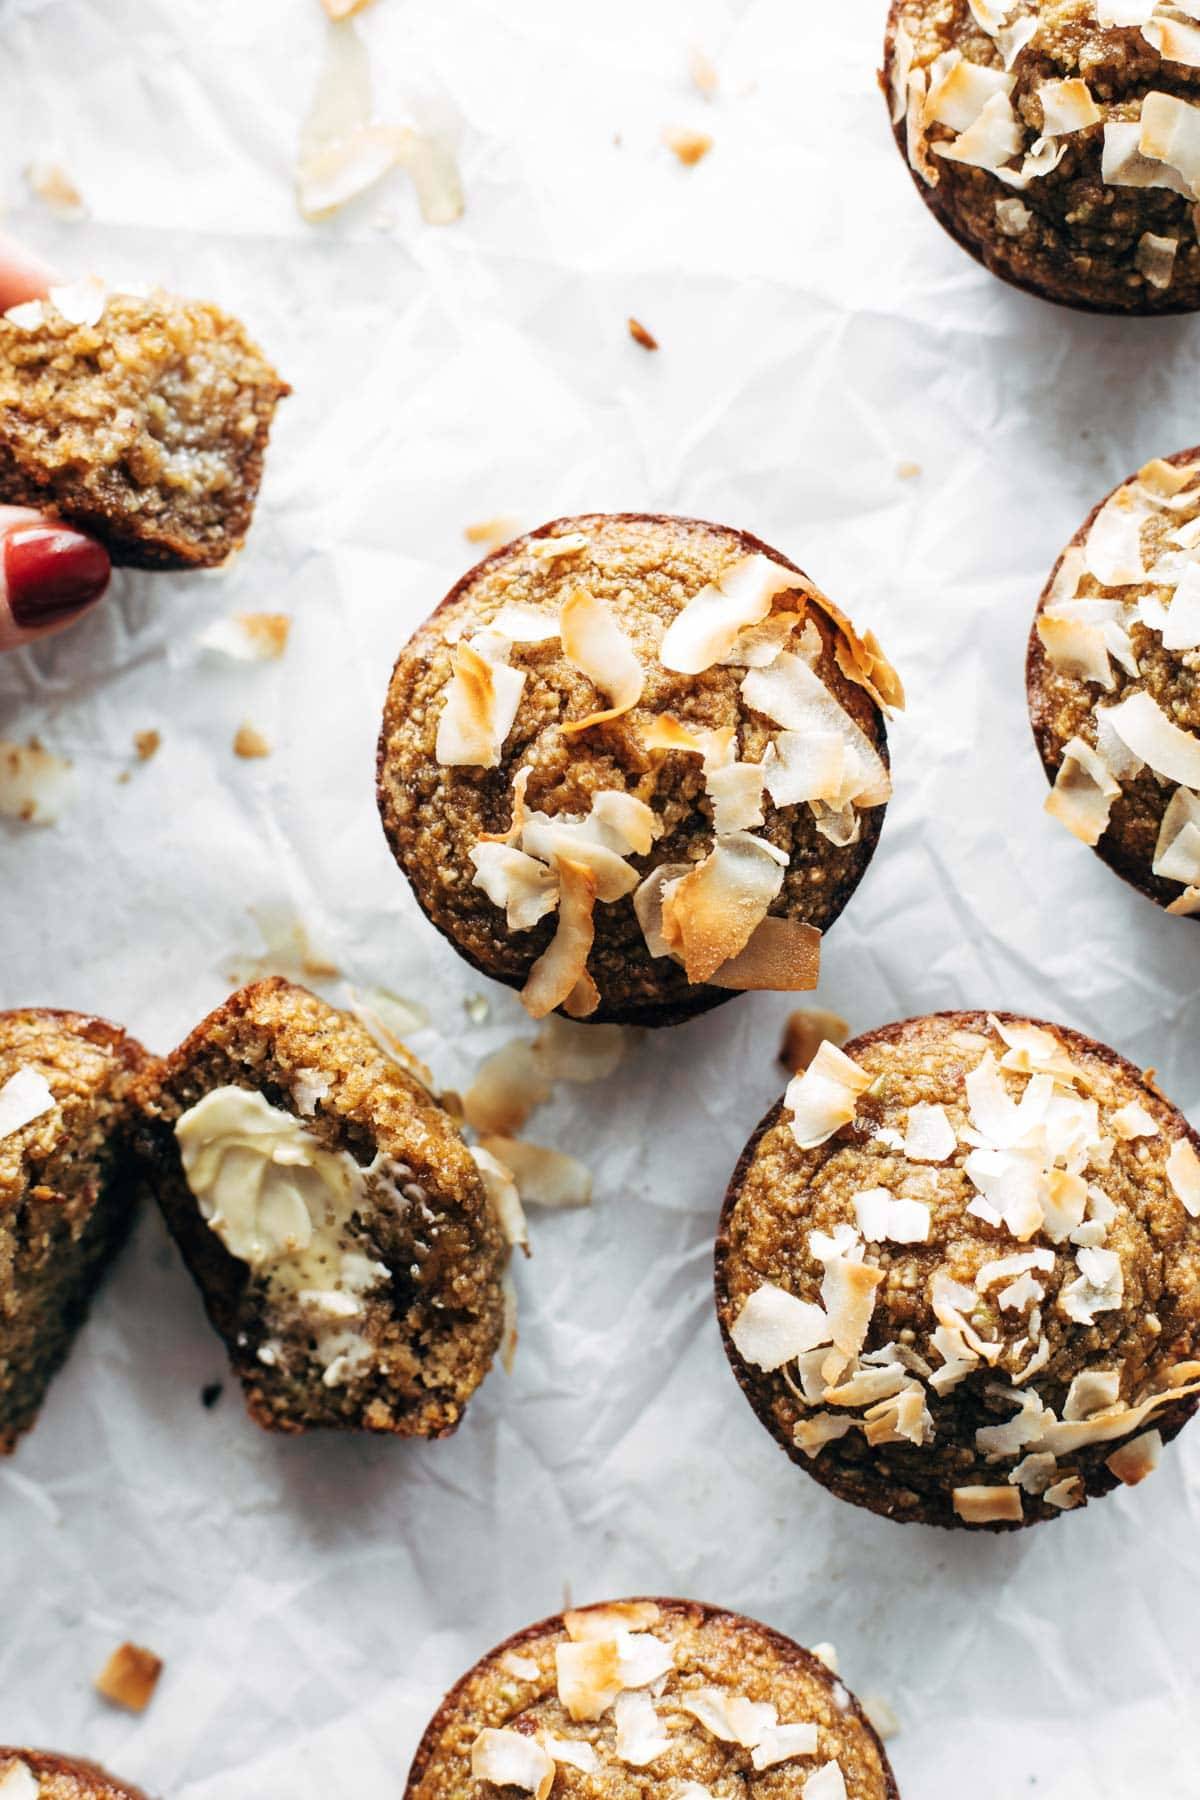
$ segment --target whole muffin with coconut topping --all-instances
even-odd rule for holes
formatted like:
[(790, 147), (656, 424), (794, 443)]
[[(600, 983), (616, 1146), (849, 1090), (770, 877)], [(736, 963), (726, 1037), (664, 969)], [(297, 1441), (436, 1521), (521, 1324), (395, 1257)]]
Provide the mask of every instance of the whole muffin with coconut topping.
[(379, 750), (378, 789), (385, 834), (425, 913), (475, 968), (520, 989), (529, 1012), (652, 1025), (675, 1023), (747, 988), (809, 989), (816, 984), (820, 936), (841, 912), (873, 855), (889, 790), (883, 707), (903, 704), (900, 685), (871, 635), (863, 638), (791, 562), (747, 534), (683, 517), (595, 515), (557, 521), (502, 548), (467, 574), (400, 654), (389, 689)]
[(835, 1494), (899, 1521), (1006, 1530), (1053, 1517), (1152, 1471), (1162, 1446), (1189, 1418), (1200, 1389), (1200, 1141), (1149, 1080), (1112, 1051), (1074, 1032), (1006, 1015), (944, 1013), (885, 1027), (838, 1049), (826, 1042), (747, 1146), (727, 1195), (716, 1250), (717, 1315), (732, 1368), (758, 1416), (793, 1458)]
[(450, 1117), (414, 1073), (383, 1052), (361, 1023), (278, 977), (234, 994), (140, 1083), (137, 1148), (165, 1215), (243, 1386), (251, 1415), (265, 1428), (295, 1433), (317, 1427), (354, 1428), (403, 1436), (443, 1437), (454, 1430), (501, 1342), (506, 1243), (484, 1179)]
[(1059, 560), (1039, 604), (1027, 660), (1027, 692), (1035, 739), (1052, 789), (1045, 808), (1127, 880), (1172, 914), (1195, 916), (1200, 905), (1200, 448), (1150, 463), (1110, 494), (1085, 523)]
[(66, 1357), (105, 1270), (126, 1235), (134, 1213), (136, 1188), (129, 1153), (133, 1082), (149, 1057), (121, 1028), (87, 1015), (34, 1008), (0, 1013), (0, 1455), (10, 1451), (35, 1422), (50, 1381)]
[(451, 1691), (425, 1732), (409, 1776), (405, 1800), (500, 1800), (501, 1793), (526, 1792), (541, 1800), (708, 1800), (731, 1794), (756, 1800), (898, 1800), (898, 1791), (883, 1747), (859, 1705), (825, 1664), (781, 1634), (742, 1616), (687, 1600), (634, 1600), (586, 1607), (529, 1627), (483, 1658)]
[(0, 320), (0, 501), (37, 507), (93, 534), (108, 546), (113, 563), (159, 569), (217, 566), (240, 548), (250, 526), (275, 407), (290, 391), (236, 320), (215, 306), (155, 292), (109, 292), (97, 281), (87, 281), (10, 309)]
[(890, 99), (894, 132), (923, 200), (949, 233), (995, 274), (1047, 299), (1083, 309), (1144, 314), (1195, 310), (1200, 304), (1200, 259), (1195, 208), (1200, 196), (1200, 24), (1192, 7), (1165, 0), (892, 0), (881, 82)]
[(146, 1800), (141, 1791), (116, 1779), (93, 1763), (48, 1752), (0, 1747), (0, 1800)]

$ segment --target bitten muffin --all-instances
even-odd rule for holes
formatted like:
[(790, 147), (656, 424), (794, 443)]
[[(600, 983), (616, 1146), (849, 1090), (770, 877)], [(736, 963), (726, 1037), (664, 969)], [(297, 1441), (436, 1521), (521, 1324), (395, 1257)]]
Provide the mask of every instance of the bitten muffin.
[(517, 988), (533, 1017), (559, 1009), (576, 1018), (654, 1025), (675, 1023), (745, 989), (815, 987), (821, 934), (838, 917), (872, 858), (890, 791), (883, 709), (904, 702), (900, 684), (871, 635), (863, 638), (791, 562), (749, 535), (692, 519), (643, 515), (595, 515), (559, 520), (496, 551), (461, 580), (399, 656), (389, 688), (378, 755), (378, 794), (386, 837), (425, 914), (477, 970)]
[(1195, 916), (1200, 905), (1200, 448), (1150, 463), (1118, 488), (1094, 511), (1059, 560), (1039, 604), (1027, 658), (1027, 692), (1035, 738), (1052, 790), (1045, 807), (1119, 874), (1172, 914)]
[(149, 1059), (140, 1046), (120, 1028), (86, 1015), (37, 1008), (0, 1013), (0, 1453), (12, 1452), (20, 1435), (33, 1426), (49, 1384), (65, 1359), (107, 1265), (126, 1234), (134, 1212), (135, 1187), (128, 1152), (132, 1083)]
[(833, 1493), (898, 1521), (1004, 1530), (1032, 1524), (1144, 1477), (1195, 1407), (1200, 1382), (1200, 1141), (1150, 1081), (1112, 1051), (1075, 1032), (1014, 1017), (961, 1012), (914, 1019), (864, 1035), (840, 1051), (827, 1042), (759, 1128), (739, 1163), (723, 1211), (716, 1253), (716, 1304), (728, 1356), (750, 1404), (787, 1453)]
[(327, 1426), (430, 1438), (451, 1434), (488, 1369), (501, 1338), (506, 1243), (475, 1162), (448, 1114), (416, 1077), (383, 1052), (362, 1025), (299, 987), (271, 978), (239, 991), (140, 1083), (136, 1146), (168, 1222), (244, 1388), (249, 1412), (263, 1427), (290, 1433)]
[(93, 1763), (48, 1752), (0, 1747), (0, 1800), (146, 1800), (141, 1790), (119, 1781)]
[(93, 534), (106, 545), (115, 564), (157, 569), (216, 566), (241, 547), (250, 525), (275, 407), (290, 392), (237, 321), (217, 307), (155, 292), (107, 292), (95, 282), (51, 290), (50, 298), (23, 303), (0, 318), (0, 501), (39, 508)]
[(1190, 311), (1200, 306), (1200, 261), (1195, 206), (1200, 197), (1200, 22), (1166, 0), (892, 0), (881, 82), (890, 99), (894, 132), (923, 200), (949, 233), (996, 275), (1044, 298), (1081, 309), (1138, 314)]
[(542, 1800), (711, 1800), (733, 1794), (748, 1800), (898, 1800), (898, 1791), (883, 1747), (857, 1702), (824, 1663), (777, 1632), (740, 1615), (689, 1601), (662, 1599), (618, 1602), (583, 1608), (529, 1627), (484, 1658), (451, 1690), (423, 1736), (409, 1776), (405, 1800), (494, 1800), (520, 1789)]

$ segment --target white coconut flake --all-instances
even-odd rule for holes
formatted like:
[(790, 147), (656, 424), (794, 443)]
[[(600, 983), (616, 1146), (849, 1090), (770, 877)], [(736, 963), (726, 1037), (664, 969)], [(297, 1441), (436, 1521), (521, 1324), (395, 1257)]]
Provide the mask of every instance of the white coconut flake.
[(45, 1077), (30, 1067), (20, 1067), (0, 1088), (0, 1139), (10, 1136), (55, 1108), (57, 1103)]
[(773, 1284), (764, 1284), (749, 1296), (730, 1331), (731, 1340), (742, 1359), (768, 1371), (779, 1368), (806, 1351), (828, 1344), (833, 1340), (830, 1321), (820, 1306), (801, 1300)]

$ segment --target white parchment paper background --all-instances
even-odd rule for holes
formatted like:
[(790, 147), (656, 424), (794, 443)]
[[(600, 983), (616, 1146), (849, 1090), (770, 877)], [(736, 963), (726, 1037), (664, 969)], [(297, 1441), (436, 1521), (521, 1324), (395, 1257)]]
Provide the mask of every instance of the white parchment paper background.
[[(423, 226), (402, 176), (331, 225), (305, 226), (294, 211), (289, 172), (325, 29), (316, 0), (0, 0), (0, 172), (12, 226), (71, 269), (164, 281), (241, 313), (291, 380), (249, 549), (226, 577), (122, 577), (102, 614), (39, 652), (0, 665), (0, 732), (39, 735), (78, 763), (79, 804), (59, 827), (0, 836), (0, 1004), (43, 1002), (109, 1013), (157, 1049), (173, 1044), (230, 989), (229, 972), (263, 949), (250, 907), (299, 909), (320, 949), (356, 978), (423, 999), (434, 1023), (415, 1045), (450, 1085), (524, 1022), (513, 998), (495, 991), (489, 1022), (472, 1026), (462, 1002), (481, 985), (416, 913), (380, 835), (371, 788), (378, 710), (398, 645), (472, 559), (463, 525), (505, 511), (529, 525), (575, 509), (678, 509), (749, 527), (799, 560), (858, 620), (876, 626), (908, 681), (912, 710), (892, 735), (898, 789), (874, 868), (827, 945), (821, 998), (860, 1028), (937, 1006), (1003, 1005), (1069, 1021), (1151, 1064), (1182, 1105), (1199, 1103), (1195, 928), (1157, 914), (1048, 821), (1024, 709), (1021, 658), (1032, 607), (1052, 559), (1095, 499), (1144, 459), (1196, 441), (1197, 323), (1077, 319), (1002, 289), (940, 235), (910, 190), (873, 85), (883, 0), (380, 0), (363, 18), (384, 119), (432, 108), (459, 128), (468, 213), (449, 230)], [(839, 1648), (850, 1685), (889, 1697), (904, 1725), (892, 1748), (903, 1793), (932, 1800), (1195, 1795), (1199, 1737), (1195, 1640), (1200, 1430), (1186, 1436), (1148, 1486), (1014, 1541), (900, 1529), (836, 1503), (789, 1465), (741, 1401), (718, 1344), (709, 1290), (712, 1229), (727, 1171), (783, 1079), (773, 1060), (787, 999), (751, 998), (642, 1047), (605, 1090), (566, 1089), (535, 1131), (585, 1156), (598, 1174), (590, 1213), (537, 1217), (515, 1374), (490, 1377), (455, 1440), (431, 1446), (268, 1438), (246, 1421), (234, 1388), (208, 1413), (199, 1388), (224, 1374), (222, 1350), (156, 1217), (144, 1217), (31, 1438), (0, 1472), (0, 1738), (87, 1753), (173, 1800), (384, 1800), (399, 1795), (418, 1734), (444, 1686), (492, 1642), (562, 1603), (649, 1590), (707, 1597)], [(189, 643), (202, 624), (240, 607), (293, 613), (285, 661), (247, 672), (197, 658)], [(142, 1720), (104, 1709), (89, 1678), (123, 1637), (151, 1644), (168, 1667)], [(60, 159), (86, 192), (89, 220), (60, 226), (23, 191), (28, 159)], [(658, 142), (678, 122), (713, 131), (714, 153), (686, 172)], [(687, 83), (689, 43), (715, 59), (723, 87), (711, 107)], [(229, 745), (246, 718), (276, 745), (267, 762), (238, 762)], [(133, 731), (152, 727), (164, 747), (125, 784)], [(652, 358), (625, 335), (632, 312), (662, 339)]]

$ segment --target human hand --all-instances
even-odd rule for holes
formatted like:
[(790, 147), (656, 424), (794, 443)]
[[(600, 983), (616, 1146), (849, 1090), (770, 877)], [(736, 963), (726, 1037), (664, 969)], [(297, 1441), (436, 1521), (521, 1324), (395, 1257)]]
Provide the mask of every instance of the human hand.
[[(63, 630), (103, 597), (111, 573), (108, 554), (98, 542), (29, 508), (0, 506), (0, 653)], [(50, 270), (20, 245), (0, 233), (0, 313), (19, 303), (45, 295), (54, 276)]]

